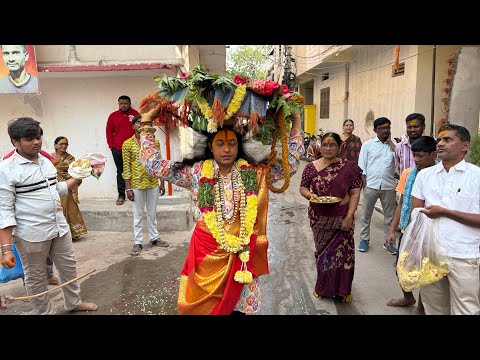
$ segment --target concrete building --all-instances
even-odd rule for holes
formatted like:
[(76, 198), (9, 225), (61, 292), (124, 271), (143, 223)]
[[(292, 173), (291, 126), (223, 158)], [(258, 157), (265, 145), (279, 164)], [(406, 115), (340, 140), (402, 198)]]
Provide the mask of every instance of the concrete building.
[[(477, 133), (480, 106), (478, 72), (479, 61), (477, 48), (470, 49), (464, 45), (400, 45), (399, 70), (394, 73), (393, 66), (395, 59), (395, 45), (283, 45), (274, 49), (275, 59), (274, 79), (281, 82), (288, 59), (284, 59), (291, 46), (290, 70), (295, 70), (295, 80), (298, 91), (305, 97), (305, 103), (309, 111), (305, 113), (305, 124), (313, 121), (315, 125), (307, 125), (311, 128), (342, 133), (342, 122), (348, 118), (355, 120), (355, 133), (364, 141), (375, 136), (373, 129), (373, 119), (384, 116), (392, 120), (392, 137), (400, 137), (405, 130), (405, 119), (408, 114), (415, 112), (423, 113), (427, 119), (426, 136), (436, 132), (437, 124), (448, 112), (444, 105), (450, 92), (454, 94), (450, 99), (450, 113), (447, 120), (467, 127), (473, 134)], [(448, 74), (448, 61), (454, 53), (460, 53), (459, 62), (460, 67), (452, 87), (446, 85)], [(455, 105), (456, 89), (465, 99), (465, 91), (469, 91), (469, 104)], [(469, 49), (464, 51), (465, 55), (461, 55), (461, 49)], [(455, 82), (464, 84), (456, 87)]]
[[(137, 110), (139, 100), (156, 90), (155, 76), (164, 75), (175, 76), (181, 71), (188, 71), (201, 62), (210, 73), (225, 74), (226, 53), (225, 45), (40, 45), (35, 47), (39, 79), (40, 95), (0, 94), (0, 154), (7, 154), (12, 148), (7, 132), (7, 124), (10, 119), (22, 116), (29, 116), (41, 122), (44, 133), (43, 149), (49, 152), (54, 152), (53, 140), (60, 135), (68, 137), (70, 145), (68, 151), (77, 158), (88, 152), (97, 152), (107, 155), (107, 165), (101, 179), (87, 178), (81, 188), (81, 197), (116, 197), (116, 168), (106, 142), (105, 128), (108, 116), (112, 112), (118, 110), (117, 98), (121, 95), (128, 95), (132, 101), (132, 107)], [(178, 129), (173, 129), (171, 139), (171, 159), (179, 158)], [(162, 147), (162, 154), (166, 155), (163, 131), (157, 130)]]

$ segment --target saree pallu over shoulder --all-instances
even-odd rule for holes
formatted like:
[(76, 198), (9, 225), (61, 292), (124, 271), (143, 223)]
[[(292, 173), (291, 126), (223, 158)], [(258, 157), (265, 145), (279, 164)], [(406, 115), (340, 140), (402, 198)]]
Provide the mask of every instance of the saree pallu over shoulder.
[(64, 181), (70, 179), (71, 177), (68, 173), (68, 169), (69, 165), (76, 159), (71, 155), (72, 154), (66, 153), (64, 159), (60, 161), (57, 161), (54, 165), (57, 170), (57, 177), (58, 181)]
[[(355, 162), (343, 159), (337, 159), (335, 162), (318, 172), (312, 163), (308, 164), (309, 169), (305, 168), (309, 173), (309, 186), (316, 195), (323, 196), (334, 196), (343, 199), (351, 188), (356, 188), (361, 186), (361, 176), (362, 170)], [(309, 215), (310, 219), (322, 216), (344, 216), (348, 210), (348, 203), (342, 206), (338, 203), (329, 205), (310, 203), (309, 208)], [(306, 186), (303, 182), (301, 186)]]
[[(78, 195), (78, 186), (68, 191), (67, 195), (61, 197), (61, 204), (65, 218), (70, 227), (72, 238), (76, 238), (87, 233), (86, 225), (80, 210), (78, 206), (79, 202)], [(76, 159), (71, 154), (67, 153), (66, 154), (62, 161), (57, 161), (54, 165), (57, 170), (57, 177), (58, 181), (66, 181), (72, 177), (68, 174), (68, 166)]]
[[(181, 272), (179, 289), (178, 306), (179, 314), (196, 314), (229, 315), (239, 300), (244, 285), (234, 280), (234, 273), (241, 268), (241, 262), (237, 254), (229, 253), (221, 248), (206, 226), (203, 220), (198, 220), (192, 236), (188, 253)], [(257, 218), (253, 233), (250, 240), (250, 259), (247, 263), (247, 269), (256, 277), (268, 273), (267, 251), (268, 243), (266, 236), (266, 225), (268, 209), (268, 190), (265, 180), (266, 166), (257, 166), (255, 170), (257, 174), (258, 186), (258, 207)], [(240, 226), (238, 217), (236, 222), (230, 227), (229, 232), (238, 235)]]
[(341, 145), (340, 150), (338, 157), (341, 158), (348, 160), (355, 161), (353, 162), (358, 163), (359, 155), (361, 148), (362, 144), (361, 139), (357, 136), (352, 134), (347, 140), (343, 141)]
[(257, 221), (255, 225), (254, 234), (258, 235), (256, 247), (256, 250), (253, 254), (253, 267), (255, 271), (253, 275), (258, 276), (269, 273), (267, 251), (268, 249), (268, 240), (266, 234), (268, 210), (269, 198), (269, 191), (266, 180), (266, 165), (259, 165), (254, 167), (254, 169), (257, 174), (258, 192), (258, 200)]

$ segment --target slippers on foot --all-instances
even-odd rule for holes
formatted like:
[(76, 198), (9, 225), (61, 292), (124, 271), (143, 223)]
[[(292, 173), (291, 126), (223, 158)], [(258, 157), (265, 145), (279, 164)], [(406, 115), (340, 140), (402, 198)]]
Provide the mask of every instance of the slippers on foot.
[(140, 244), (135, 244), (132, 249), (130, 253), (132, 256), (136, 256), (140, 254), (143, 248), (144, 247)]

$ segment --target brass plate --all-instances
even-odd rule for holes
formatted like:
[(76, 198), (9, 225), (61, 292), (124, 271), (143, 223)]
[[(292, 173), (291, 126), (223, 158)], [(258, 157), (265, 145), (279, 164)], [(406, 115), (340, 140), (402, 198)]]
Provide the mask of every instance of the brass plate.
[(317, 201), (315, 198), (314, 198), (309, 201), (313, 203), (326, 204), (331, 204), (341, 202), (342, 200), (341, 198), (330, 196), (319, 196)]

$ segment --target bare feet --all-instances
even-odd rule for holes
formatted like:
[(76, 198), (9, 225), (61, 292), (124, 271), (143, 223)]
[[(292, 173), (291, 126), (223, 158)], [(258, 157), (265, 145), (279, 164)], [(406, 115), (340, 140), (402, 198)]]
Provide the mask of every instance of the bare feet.
[(414, 305), (416, 302), (416, 300), (415, 299), (411, 299), (401, 298), (399, 299), (390, 299), (386, 304), (387, 306), (398, 307), (406, 307)]
[(71, 310), (71, 312), (84, 311), (95, 311), (99, 308), (98, 307), (96, 304), (92, 303), (88, 303), (82, 302), (79, 306)]
[(423, 306), (417, 306), (417, 307), (414, 312), (415, 315), (425, 315), (425, 312)]

